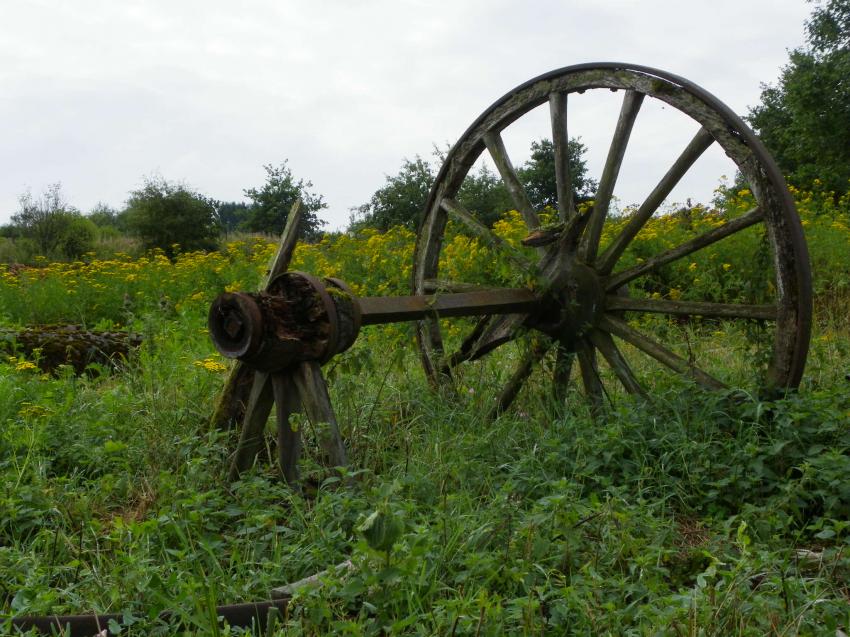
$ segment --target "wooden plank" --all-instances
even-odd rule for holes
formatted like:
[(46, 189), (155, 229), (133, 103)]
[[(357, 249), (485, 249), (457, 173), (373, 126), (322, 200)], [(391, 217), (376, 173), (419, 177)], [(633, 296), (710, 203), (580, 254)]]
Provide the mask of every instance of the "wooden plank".
[(263, 372), (253, 372), (254, 378), (250, 390), (239, 440), (229, 471), (229, 481), (237, 480), (241, 473), (252, 466), (263, 443), (263, 433), (274, 401), (269, 375)]
[(322, 374), (319, 363), (314, 361), (307, 361), (299, 364), (292, 376), (297, 387), (301, 402), (307, 417), (317, 432), (319, 443), (331, 467), (343, 467), (348, 465), (347, 456), (330, 399), (326, 382)]
[(595, 417), (599, 417), (603, 406), (604, 390), (599, 374), (596, 355), (594, 348), (588, 341), (580, 340), (576, 345), (576, 353), (578, 360), (586, 396), (590, 402), (591, 412)]
[(488, 417), (492, 420), (507, 409), (516, 397), (525, 382), (532, 372), (534, 367), (542, 358), (545, 354), (547, 350), (543, 343), (535, 341), (530, 348), (525, 354), (506, 385), (502, 390), (497, 398), (496, 404), (492, 409)]
[(283, 476), (288, 485), (297, 492), (301, 492), (300, 478), (298, 468), (298, 464), (301, 454), (302, 440), (300, 428), (293, 430), (291, 424), (291, 416), (299, 411), (301, 403), (297, 388), (290, 373), (277, 373), (272, 375), (271, 381), (276, 409), (278, 452), (279, 465)]

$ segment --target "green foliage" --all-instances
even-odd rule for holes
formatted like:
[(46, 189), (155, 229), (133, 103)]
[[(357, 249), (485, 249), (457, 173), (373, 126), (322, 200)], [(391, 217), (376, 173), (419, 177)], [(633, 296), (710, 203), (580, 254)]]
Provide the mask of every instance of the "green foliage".
[(385, 232), (393, 227), (402, 226), (413, 231), (418, 227), (434, 177), (433, 170), (430, 164), (417, 155), (412, 161), (405, 158), (398, 173), (393, 176), (386, 176), (386, 184), (373, 194), (369, 202), (358, 207), (355, 212), (360, 218), (352, 223), (352, 227), (371, 227)]
[[(539, 142), (531, 142), (531, 158), (518, 172), (518, 176), (525, 187), (532, 205), (539, 211), (548, 206), (557, 210), (557, 194), (554, 143), (547, 139), (543, 139)], [(577, 139), (571, 139), (568, 143), (570, 174), (573, 196), (578, 201), (584, 201), (595, 193), (597, 186), (596, 182), (588, 177), (586, 163), (582, 160), (587, 148)]]
[(131, 193), (127, 202), (126, 221), (128, 229), (140, 238), (145, 249), (160, 249), (171, 257), (179, 250), (213, 249), (218, 232), (215, 210), (216, 202), (192, 190), (184, 184), (169, 182), (160, 177), (145, 178), (144, 187)]
[[(369, 202), (355, 209), (351, 229), (369, 227), (384, 231), (400, 225), (412, 231), (418, 227), (426, 204), (429, 192), (436, 176), (431, 164), (417, 155), (413, 161), (404, 158), (400, 171), (395, 176), (387, 176), (385, 185), (373, 194)], [(457, 195), (458, 202), (476, 215), (485, 225), (492, 225), (507, 211), (515, 206), (500, 178), (483, 164), (479, 170), (467, 175)], [(516, 171), (535, 209), (541, 210), (547, 206), (557, 206), (553, 143), (546, 139), (531, 144), (531, 157)], [(596, 187), (595, 182), (587, 177), (587, 168), (583, 158), (586, 148), (577, 139), (569, 141), (569, 153), (574, 197), (583, 201)], [(438, 159), (445, 159), (441, 153), (437, 153)]]
[(57, 183), (49, 186), (42, 196), (36, 200), (28, 191), (19, 198), (19, 211), (12, 216), (13, 229), (17, 235), (32, 242), (33, 252), (48, 257), (62, 259), (75, 259), (90, 251), (93, 247), (97, 232), (94, 224), (65, 202), (61, 192), (61, 185)]
[(266, 181), (261, 187), (246, 189), (243, 194), (253, 202), (246, 211), (245, 220), (242, 224), (243, 229), (278, 236), (282, 232), (291, 208), (297, 199), (301, 198), (304, 208), (299, 236), (308, 241), (313, 241), (321, 237), (321, 228), (326, 222), (318, 219), (316, 212), (327, 207), (321, 195), (317, 195), (308, 191), (312, 186), (312, 182), (301, 179), (296, 181), (286, 160), (278, 166), (265, 165)]
[(819, 179), (838, 196), (850, 190), (850, 78), (850, 49), (847, 45), (850, 33), (850, 0), (829, 0), (825, 6), (818, 6), (807, 24), (809, 48), (791, 51), (788, 65), (783, 68), (777, 85), (764, 85), (760, 104), (751, 110), (748, 118), (791, 182), (799, 188), (812, 189), (815, 179)]
[[(0, 305), (9, 319), (39, 322), (78, 312), (105, 329), (120, 321), (146, 341), (122, 372), (89, 379), (62, 373), (44, 378), (27, 360), (0, 361), (0, 632), (10, 633), (5, 617), (45, 613), (118, 612), (131, 635), (236, 635), (244, 632), (216, 623), (212, 606), (267, 598), (270, 589), (331, 568), (316, 586), (297, 588), (287, 612), (267, 635), (404, 635), (671, 634), (696, 635), (832, 634), (849, 623), (845, 589), (850, 576), (849, 397), (845, 376), (850, 355), (846, 311), (832, 316), (820, 305), (803, 391), (766, 400), (737, 393), (706, 393), (655, 368), (635, 370), (653, 383), (649, 401), (615, 395), (603, 418), (592, 419), (578, 392), (570, 389), (566, 406), (551, 403), (551, 359), (536, 367), (512, 410), (491, 423), (483, 417), (523, 351), (509, 344), (456, 373), (456, 393), (433, 393), (420, 371), (411, 333), (368, 325), (352, 348), (326, 365), (334, 405), (350, 455), (353, 486), (323, 466), (316, 429), (302, 416), (304, 498), (292, 495), (272, 468), (276, 441), (270, 427), (255, 466), (232, 485), (224, 480), (236, 432), (209, 432), (206, 419), (228, 368), (210, 345), (205, 325), (210, 299), (222, 289), (255, 289), (274, 251), (274, 243), (253, 239), (230, 243), (219, 252), (163, 255), (8, 269), (0, 275)], [(404, 294), (409, 283), (413, 233), (399, 226), (384, 234), (370, 228), (297, 247), (292, 267), (347, 280), (359, 294)], [(848, 198), (794, 191), (814, 253), (822, 256), (815, 281), (838, 280), (835, 271), (848, 272)], [(760, 236), (735, 241), (665, 274), (675, 281), (733, 294)], [(751, 206), (751, 193), (739, 191), (723, 210), (689, 209), (653, 220), (634, 245), (684, 239)], [(460, 275), (498, 269), (491, 252), (451, 227), (445, 241)], [(509, 214), (494, 224), (494, 232), (511, 242), (526, 231), (519, 215)], [(689, 347), (718, 348), (710, 331), (691, 331)], [(660, 336), (683, 328), (672, 324), (640, 326)], [(164, 609), (174, 609), (182, 628), (156, 618)], [(847, 288), (833, 287), (836, 307), (845, 308)]]

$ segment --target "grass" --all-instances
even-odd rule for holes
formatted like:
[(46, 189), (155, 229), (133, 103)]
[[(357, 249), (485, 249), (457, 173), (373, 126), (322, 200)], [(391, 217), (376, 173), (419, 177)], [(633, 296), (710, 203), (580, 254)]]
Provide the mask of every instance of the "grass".
[[(305, 473), (317, 490), (303, 501), (288, 494), (267, 459), (274, 456), (273, 441), (251, 472), (232, 486), (223, 480), (231, 438), (206, 429), (205, 421), (223, 375), (195, 362), (212, 357), (196, 313), (175, 317), (165, 311), (142, 320), (150, 339), (121, 375), (76, 378), (7, 370), (0, 381), (2, 512), (0, 519), (0, 597), (6, 615), (122, 611), (131, 634), (173, 634), (174, 628), (154, 619), (161, 609), (176, 608), (190, 635), (213, 633), (210, 605), (264, 598), (270, 589), (351, 558), (356, 567), (295, 598), (279, 634), (715, 634), (827, 634), (850, 624), (848, 613), (850, 472), (850, 399), (842, 375), (824, 372), (846, 366), (847, 330), (831, 324), (815, 336), (808, 390), (771, 402), (733, 402), (718, 394), (703, 394), (669, 378), (657, 383), (649, 405), (619, 400), (602, 421), (592, 421), (582, 403), (559, 410), (546, 400), (542, 381), (529, 383), (516, 409), (490, 425), (482, 420), (481, 400), (492, 393), (491, 370), (466, 376), (459, 401), (428, 392), (412, 348), (397, 356), (379, 354), (382, 331), (373, 329), (331, 371), (335, 402), (356, 470), (356, 487), (344, 488), (314, 462), (318, 452), (307, 422)], [(401, 519), (404, 529), (389, 558), (372, 550), (356, 528), (377, 508)]]
[[(239, 630), (218, 624), (210, 611), (215, 605), (267, 598), (269, 590), (350, 559), (355, 568), (330, 574), (319, 588), (300, 591), (271, 635), (499, 635), (504, 634), (763, 635), (830, 634), (850, 628), (850, 425), (850, 327), (837, 286), (821, 301), (802, 391), (769, 400), (749, 394), (704, 393), (648, 363), (635, 371), (653, 382), (650, 402), (615, 394), (602, 418), (594, 419), (576, 390), (569, 393), (566, 405), (553, 405), (546, 369), (531, 375), (514, 408), (491, 423), (483, 416), (521, 351), (506, 346), (460, 375), (454, 392), (431, 392), (422, 374), (409, 327), (365, 328), (355, 347), (324, 367), (351, 458), (352, 487), (319, 465), (315, 431), (304, 421), (306, 498), (293, 497), (277, 477), (272, 429), (256, 465), (233, 485), (224, 480), (234, 435), (210, 430), (206, 423), (225, 374), (204, 330), (206, 308), (214, 291), (258, 278), (269, 251), (267, 244), (245, 242), (216, 255), (185, 255), (173, 263), (153, 255), (141, 265), (129, 259), (64, 265), (6, 275), (0, 284), (8, 324), (45, 316), (109, 327), (122, 324), (146, 337), (140, 352), (118, 372), (75, 377), (68, 369), (50, 377), (16, 361), (0, 362), (0, 635), (12, 632), (5, 617), (47, 613), (120, 612), (128, 635), (172, 635), (179, 629), (156, 618), (160, 611), (175, 608), (182, 635), (239, 635)], [(705, 330), (653, 323), (670, 347), (709, 353), (725, 378), (745, 384), (751, 371), (741, 330), (719, 324)], [(410, 237), (369, 235), (373, 255), (389, 254), (364, 281), (364, 292), (393, 293), (383, 286)], [(402, 529), (389, 552), (372, 548), (360, 528), (376, 510)], [(298, 266), (314, 272), (339, 265), (326, 244), (303, 250)], [(352, 238), (340, 238), (344, 277), (356, 281), (358, 248)]]

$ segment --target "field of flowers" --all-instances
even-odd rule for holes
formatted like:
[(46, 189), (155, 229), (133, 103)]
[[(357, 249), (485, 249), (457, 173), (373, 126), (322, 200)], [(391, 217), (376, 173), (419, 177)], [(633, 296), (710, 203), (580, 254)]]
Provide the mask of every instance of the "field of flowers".
[[(0, 273), (0, 321), (7, 326), (71, 322), (93, 329), (126, 329), (144, 336), (143, 346), (119, 371), (77, 376), (67, 369), (46, 375), (20, 354), (0, 361), (0, 633), (12, 634), (5, 617), (42, 613), (120, 612), (128, 635), (171, 635), (178, 629), (156, 615), (173, 608), (187, 635), (240, 635), (210, 614), (215, 605), (265, 598), (269, 589), (350, 559), (356, 568), (298, 595), (272, 635), (511, 634), (830, 634), (850, 628), (850, 488), (850, 399), (845, 374), (850, 373), (850, 198), (819, 191), (795, 195), (811, 251), (816, 295), (816, 327), (803, 392), (768, 402), (753, 396), (732, 402), (672, 378), (658, 385), (651, 403), (622, 400), (600, 421), (578, 402), (555, 408), (535, 379), (513, 412), (485, 423), (482, 398), (493, 394), (493, 377), (468, 375), (458, 397), (428, 391), (406, 326), (366, 329), (354, 348), (325, 367), (358, 486), (346, 488), (317, 465), (315, 436), (304, 422), (308, 498), (295, 497), (282, 486), (272, 464), (275, 440), (270, 436), (255, 468), (233, 485), (224, 481), (233, 433), (209, 430), (208, 419), (228, 366), (209, 343), (205, 318), (211, 300), (223, 290), (256, 289), (277, 246), (265, 237), (242, 237), (213, 252), (83, 259), (77, 262), (4, 267)], [(661, 270), (629, 293), (662, 298), (757, 300), (771, 293), (764, 272), (769, 266), (763, 237), (753, 228)], [(409, 294), (414, 234), (398, 227), (386, 233), (364, 230), (298, 246), (291, 268), (347, 281), (358, 295)], [(743, 190), (726, 197), (724, 207), (672, 210), (648, 223), (617, 267), (626, 267), (752, 208), (752, 195)], [(507, 260), (450, 225), (440, 265), (441, 278), (468, 282), (524, 285), (527, 277)], [(374, 551), (358, 530), (375, 510), (399, 520), (400, 536), (389, 553)], [(526, 233), (521, 218), (511, 211), (493, 229), (515, 246)]]

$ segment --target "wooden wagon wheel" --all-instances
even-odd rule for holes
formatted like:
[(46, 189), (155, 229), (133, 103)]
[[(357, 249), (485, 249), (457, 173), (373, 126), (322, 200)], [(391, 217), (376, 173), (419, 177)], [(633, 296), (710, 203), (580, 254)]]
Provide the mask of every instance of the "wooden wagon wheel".
[[(656, 69), (617, 63), (599, 63), (566, 67), (533, 79), (505, 95), (482, 114), (451, 149), (430, 192), (417, 239), (413, 278), (413, 294), (457, 291), (459, 283), (439, 277), (449, 220), (532, 277), (531, 289), (554, 300), (554, 307), (540, 316), (521, 314), (486, 316), (476, 322), (459, 345), (449, 352), (439, 320), (427, 319), (418, 323), (417, 334), (426, 375), (436, 384), (451, 377), (458, 366), (481, 357), (533, 327), (548, 337), (528, 348), (495, 402), (496, 412), (507, 407), (548, 349), (557, 351), (554, 378), (556, 395), (562, 394), (570, 377), (573, 358), (577, 358), (584, 393), (597, 408), (606, 394), (598, 353), (608, 366), (608, 372), (629, 393), (647, 392), (633, 361), (645, 356), (672, 372), (686, 376), (711, 389), (726, 387), (722, 372), (702, 367), (700, 359), (674, 351), (659, 339), (635, 327), (630, 318), (645, 313), (763, 324), (770, 331), (768, 363), (758, 384), (771, 388), (792, 388), (801, 383), (811, 328), (811, 276), (808, 255), (799, 219), (781, 173), (754, 133), (725, 104), (687, 80)], [(624, 252), (697, 159), (714, 143), (719, 144), (746, 180), (758, 204), (754, 208), (682, 243), (626, 268), (618, 265)], [(763, 228), (771, 259), (764, 275), (775, 291), (771, 303), (738, 302), (734, 299), (687, 301), (622, 294), (625, 285), (635, 286), (660, 269), (753, 226)], [(608, 213), (618, 173), (642, 104), (649, 98), (669, 105), (691, 118), (700, 128), (647, 198), (606, 244), (600, 242), (606, 223), (614, 223)], [(590, 213), (579, 215), (573, 200), (567, 149), (568, 95), (596, 90), (621, 91), (624, 99)], [(559, 227), (535, 231), (540, 222), (504, 148), (502, 132), (533, 109), (548, 102), (555, 155)], [(519, 253), (456, 201), (464, 180), (486, 149), (531, 235), (529, 244), (538, 245), (536, 257)]]

